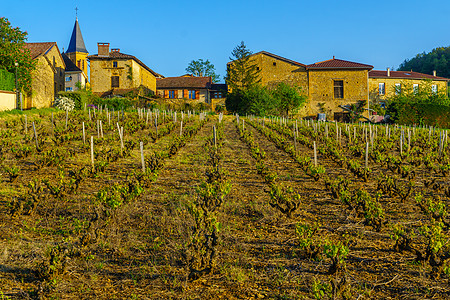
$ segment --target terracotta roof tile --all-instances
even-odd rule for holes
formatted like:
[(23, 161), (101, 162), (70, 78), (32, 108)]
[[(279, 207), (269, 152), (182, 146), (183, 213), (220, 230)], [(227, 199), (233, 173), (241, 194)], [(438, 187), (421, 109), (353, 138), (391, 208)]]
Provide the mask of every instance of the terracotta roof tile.
[(371, 70), (373, 71), (369, 71), (369, 78), (388, 78), (409, 79), (428, 79), (442, 81), (450, 81), (450, 79), (442, 77), (432, 75), (409, 71), (390, 71), (390, 76), (387, 76), (387, 71), (375, 70)]
[(41, 55), (47, 53), (49, 49), (50, 50), (52, 46), (56, 45), (56, 42), (42, 42), (38, 43), (25, 43), (25, 48), (29, 50), (32, 57), (34, 59)]
[(109, 53), (109, 56), (100, 56), (97, 54), (88, 56), (87, 58), (91, 60), (93, 59), (96, 60), (104, 60), (125, 59), (132, 59), (134, 60), (145, 69), (149, 71), (151, 73), (157, 78), (164, 78), (164, 76), (154, 71), (133, 55), (129, 55), (124, 53), (114, 51)]
[(211, 86), (211, 77), (166, 77), (168, 78), (161, 79), (156, 81), (157, 89), (186, 88), (196, 88), (209, 89)]
[(333, 59), (328, 60), (311, 64), (307, 66), (307, 69), (365, 69), (369, 70), (374, 69), (372, 65), (363, 64), (339, 59), (337, 59), (333, 57)]

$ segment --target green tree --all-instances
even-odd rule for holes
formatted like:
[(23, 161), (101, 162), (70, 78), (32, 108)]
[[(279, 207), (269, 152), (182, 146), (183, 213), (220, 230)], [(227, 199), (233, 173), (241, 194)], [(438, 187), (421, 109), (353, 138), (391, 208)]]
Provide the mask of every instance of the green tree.
[(400, 65), (398, 69), (400, 71), (413, 71), (432, 75), (434, 69), (436, 70), (438, 76), (449, 78), (450, 76), (450, 65), (448, 64), (447, 57), (450, 57), (450, 47), (439, 47), (434, 49), (428, 53), (423, 52), (418, 54), (413, 58), (404, 60)]
[(17, 27), (13, 28), (7, 18), (1, 16), (0, 21), (0, 68), (3, 68), (10, 72), (15, 73), (16, 69), (15, 63), (18, 63), (17, 71), (18, 77), (18, 88), (27, 92), (31, 91), (31, 74), (35, 67), (35, 62), (32, 58), (28, 49), (25, 48), (25, 40), (27, 40), (27, 32), (22, 31)]
[(211, 77), (213, 83), (217, 83), (220, 79), (219, 75), (215, 73), (215, 68), (213, 64), (208, 60), (204, 61), (203, 59), (199, 59), (197, 60), (192, 60), (189, 64), (187, 68), (185, 70), (190, 73), (197, 77), (203, 77), (203, 76), (207, 77)]
[(246, 46), (242, 40), (241, 44), (234, 48), (232, 52), (232, 57), (230, 57), (231, 62), (227, 64), (227, 71), (226, 82), (228, 86), (232, 91), (237, 90), (245, 90), (261, 82), (260, 74), (260, 70), (257, 69), (256, 63), (251, 61), (250, 57), (252, 53)]
[(299, 108), (304, 105), (307, 99), (307, 96), (303, 94), (302, 89), (296, 85), (290, 85), (281, 81), (272, 91), (273, 97), (274, 97), (278, 110), (288, 116), (290, 112)]
[(236, 112), (242, 115), (247, 114), (262, 116), (276, 113), (277, 109), (276, 102), (271, 92), (265, 87), (259, 84), (256, 84), (246, 89), (241, 89), (235, 90), (227, 95), (226, 102), (225, 102), (227, 110), (230, 111)]

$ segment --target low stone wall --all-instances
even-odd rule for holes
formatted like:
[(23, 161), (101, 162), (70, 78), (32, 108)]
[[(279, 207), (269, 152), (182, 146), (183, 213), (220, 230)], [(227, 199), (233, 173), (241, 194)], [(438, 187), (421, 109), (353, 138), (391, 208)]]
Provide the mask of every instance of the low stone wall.
[(0, 91), (0, 111), (2, 111), (11, 110), (16, 108), (16, 96), (15, 92), (5, 91)]

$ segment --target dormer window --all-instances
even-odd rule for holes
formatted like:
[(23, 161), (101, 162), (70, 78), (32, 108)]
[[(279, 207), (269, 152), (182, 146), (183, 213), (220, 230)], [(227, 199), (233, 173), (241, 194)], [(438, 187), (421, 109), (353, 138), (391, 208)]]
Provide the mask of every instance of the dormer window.
[(117, 61), (113, 61), (113, 68), (117, 68), (118, 66), (118, 62)]

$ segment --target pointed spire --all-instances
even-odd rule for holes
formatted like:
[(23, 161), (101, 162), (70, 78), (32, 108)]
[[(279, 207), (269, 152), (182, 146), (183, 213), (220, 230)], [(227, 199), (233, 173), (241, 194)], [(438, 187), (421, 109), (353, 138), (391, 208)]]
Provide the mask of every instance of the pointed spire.
[(73, 30), (69, 45), (67, 49), (66, 53), (79, 52), (89, 53), (88, 52), (85, 46), (78, 21), (77, 17), (75, 23)]

